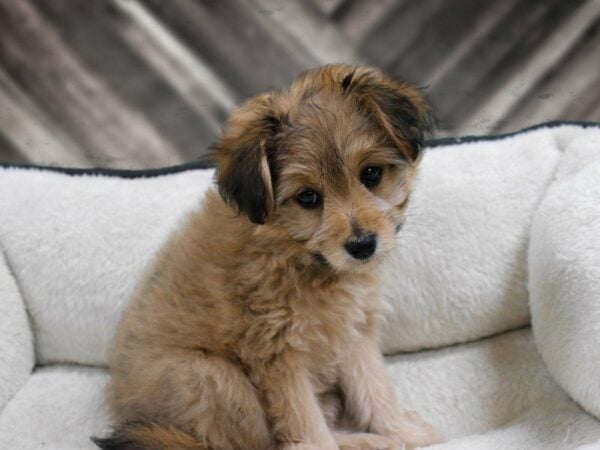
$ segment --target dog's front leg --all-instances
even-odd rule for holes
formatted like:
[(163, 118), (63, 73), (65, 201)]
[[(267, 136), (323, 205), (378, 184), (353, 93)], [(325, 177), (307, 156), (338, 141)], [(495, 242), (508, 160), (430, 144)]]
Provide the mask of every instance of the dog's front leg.
[(264, 395), (265, 405), (267, 414), (271, 421), (273, 435), (277, 441), (282, 444), (281, 448), (287, 450), (338, 450), (338, 447), (328, 426), (313, 389), (308, 372), (302, 365), (290, 358), (286, 358), (272, 363), (266, 368), (261, 370), (259, 382)]
[(353, 419), (362, 431), (366, 431), (390, 438), (400, 445), (405, 444), (409, 448), (426, 445), (442, 441), (441, 435), (415, 413), (406, 412), (402, 413), (398, 407), (393, 386), (389, 378), (385, 367), (384, 360), (374, 337), (367, 336), (351, 349), (344, 359), (340, 368), (340, 384), (345, 396), (347, 408)]

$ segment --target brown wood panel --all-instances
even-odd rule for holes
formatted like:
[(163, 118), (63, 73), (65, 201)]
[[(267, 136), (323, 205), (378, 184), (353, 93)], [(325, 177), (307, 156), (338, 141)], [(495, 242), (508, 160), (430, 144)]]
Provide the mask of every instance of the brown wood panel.
[(14, 163), (19, 164), (28, 163), (29, 161), (26, 157), (22, 152), (20, 148), (14, 145), (8, 137), (4, 134), (5, 132), (4, 130), (0, 130), (0, 154), (2, 158), (1, 162), (6, 163)]
[(343, 7), (343, 4), (348, 0), (310, 0), (313, 5), (317, 9), (325, 16), (329, 17), (335, 14), (339, 9)]
[(308, 3), (304, 0), (288, 0), (284, 3), (280, 2), (273, 4), (272, 0), (253, 0), (262, 7), (261, 12), (267, 15), (274, 28), (285, 29), (291, 38), (295, 40), (297, 44), (306, 49), (319, 65), (334, 62), (344, 62), (354, 64), (364, 64), (364, 60), (356, 52), (354, 46), (341, 31), (337, 25), (315, 7), (307, 7)]
[[(516, 1), (515, 6), (472, 52), (464, 57), (462, 63), (429, 91), (440, 122), (441, 127), (449, 130), (462, 128), (461, 121), (476, 114), (477, 108), (483, 104), (487, 98), (501, 88), (504, 81), (517, 71), (543, 43), (545, 39), (567, 19), (584, 1), (542, 0)], [(486, 127), (492, 126), (486, 123)]]
[(414, 83), (427, 84), (439, 66), (443, 64), (447, 55), (451, 54), (453, 49), (460, 45), (473, 31), (477, 24), (484, 21), (487, 14), (497, 17), (504, 10), (508, 9), (519, 0), (507, 0), (490, 4), (489, 0), (463, 0), (458, 8), (458, 3), (445, 1), (420, 24), (418, 32), (402, 52), (398, 51), (394, 58), (386, 67), (390, 72), (399, 74), (406, 79)]
[(369, 33), (374, 33), (372, 30), (377, 24), (381, 22), (383, 17), (387, 15), (392, 8), (400, 8), (402, 4), (411, 0), (379, 0), (375, 1), (353, 0), (347, 0), (339, 7), (331, 17), (337, 27), (338, 26), (343, 34), (348, 37), (354, 45), (364, 40)]
[[(126, 26), (128, 19), (106, 0), (95, 0), (91, 2), (74, 2), (70, 0), (32, 0), (37, 9), (41, 11), (69, 48), (94, 76), (100, 78), (115, 95), (130, 108), (143, 114), (146, 120), (154, 125), (158, 133), (175, 148), (184, 160), (195, 158), (204, 153), (217, 136), (218, 128), (200, 119), (193, 109), (158, 75), (120, 35), (120, 30)], [(224, 117), (226, 113), (210, 103), (210, 99), (206, 98), (207, 110), (212, 109), (215, 116), (213, 122), (216, 126)]]
[(0, 151), (6, 154), (5, 160), (12, 162), (40, 161), (49, 164), (63, 164), (75, 167), (84, 167), (89, 166), (90, 162), (82, 153), (75, 143), (61, 129), (59, 125), (33, 102), (28, 93), (23, 91), (8, 75), (4, 70), (0, 68), (0, 134), (2, 134), (2, 144)]
[(383, 16), (372, 27), (362, 42), (358, 43), (358, 51), (371, 63), (387, 68), (396, 60), (399, 54), (404, 54), (421, 33), (423, 24), (430, 17), (442, 9), (447, 2), (443, 0), (424, 0), (420, 1), (410, 1), (394, 3)]
[(505, 131), (532, 124), (545, 120), (549, 117), (561, 118), (567, 120), (580, 120), (585, 117), (589, 120), (594, 120), (594, 111), (600, 107), (600, 19), (597, 19), (586, 31), (572, 51), (541, 79), (539, 83), (525, 96), (523, 96), (507, 117), (496, 126), (496, 131)]
[(288, 34), (269, 19), (268, 12), (240, 0), (228, 0), (192, 2), (185, 0), (174, 0), (167, 2), (160, 0), (143, 0), (147, 5), (205, 61), (210, 61), (211, 65), (227, 84), (233, 87), (239, 100), (256, 93), (285, 85), (301, 71), (319, 64), (317, 60), (311, 56), (309, 51), (297, 44)]
[(9, 75), (57, 120), (91, 160), (99, 164), (111, 163), (117, 166), (138, 165), (143, 167), (182, 160), (178, 153), (139, 112), (130, 108), (111, 92), (103, 81), (83, 65), (67, 48), (61, 38), (28, 1), (13, 2), (0, 0), (0, 61)]
[(330, 62), (369, 63), (425, 87), (440, 125), (437, 135), (482, 133), (513, 130), (542, 120), (600, 120), (600, 41), (598, 37), (599, 0), (304, 0), (51, 0), (0, 0), (0, 159), (79, 166), (148, 167), (194, 159), (207, 151), (232, 107), (253, 93), (284, 86), (302, 70)]

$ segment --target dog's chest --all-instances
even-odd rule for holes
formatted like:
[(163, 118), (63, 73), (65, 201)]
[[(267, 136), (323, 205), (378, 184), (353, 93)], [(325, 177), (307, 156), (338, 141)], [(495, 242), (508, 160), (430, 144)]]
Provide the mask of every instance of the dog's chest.
[(289, 351), (304, 354), (310, 366), (322, 368), (335, 365), (343, 353), (372, 326), (378, 311), (379, 302), (375, 290), (363, 279), (359, 279), (354, 282), (335, 283), (322, 285), (316, 284), (300, 288), (297, 283), (285, 283), (271, 284), (255, 290), (247, 300), (247, 326), (241, 341), (241, 351), (255, 358), (268, 359)]

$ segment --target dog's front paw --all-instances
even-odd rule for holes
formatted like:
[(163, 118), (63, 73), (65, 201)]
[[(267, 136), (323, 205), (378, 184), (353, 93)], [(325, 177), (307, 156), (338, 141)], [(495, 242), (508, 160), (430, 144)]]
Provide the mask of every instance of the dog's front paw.
[(445, 441), (443, 435), (436, 430), (417, 413), (413, 411), (407, 411), (402, 413), (400, 422), (397, 424), (398, 428), (397, 437), (406, 443), (406, 449), (409, 450), (419, 447), (427, 446)]
[(386, 437), (375, 434), (367, 433), (355, 433), (351, 434), (340, 434), (335, 437), (340, 450), (403, 450), (405, 449), (404, 445)]

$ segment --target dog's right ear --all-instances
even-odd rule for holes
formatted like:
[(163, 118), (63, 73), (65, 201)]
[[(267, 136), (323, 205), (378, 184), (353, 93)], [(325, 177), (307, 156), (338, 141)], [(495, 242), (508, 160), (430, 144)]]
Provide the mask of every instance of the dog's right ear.
[(370, 115), (374, 117), (406, 159), (413, 162), (418, 160), (431, 124), (428, 107), (424, 97), (419, 89), (387, 75), (380, 70), (368, 67), (357, 67), (340, 80), (341, 88), (344, 93), (355, 93)]
[(272, 178), (269, 162), (269, 157), (274, 145), (274, 137), (281, 124), (274, 114), (269, 93), (252, 98), (231, 115), (222, 136), (215, 146), (215, 154), (217, 162), (217, 181), (219, 193), (225, 202), (237, 208), (239, 212), (245, 214), (253, 223), (264, 224), (272, 214), (274, 207), (274, 198)]

